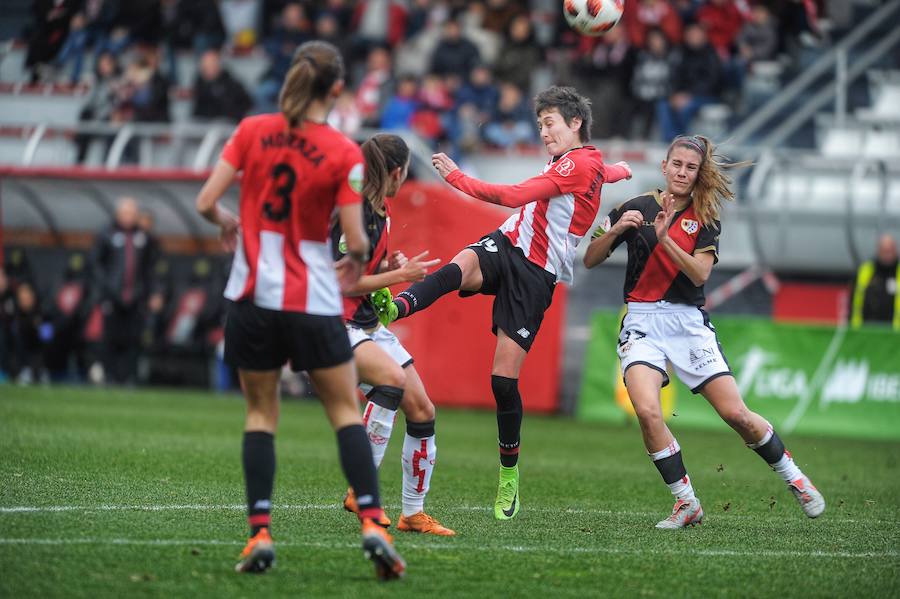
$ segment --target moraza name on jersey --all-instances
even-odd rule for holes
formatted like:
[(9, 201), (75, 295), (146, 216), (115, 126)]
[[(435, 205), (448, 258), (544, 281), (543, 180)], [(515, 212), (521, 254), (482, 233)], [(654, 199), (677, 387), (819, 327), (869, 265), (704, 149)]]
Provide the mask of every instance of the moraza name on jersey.
[(297, 151), (305, 158), (318, 167), (321, 162), (325, 159), (325, 155), (319, 150), (317, 146), (307, 140), (306, 138), (298, 136), (293, 133), (280, 132), (271, 134), (261, 138), (261, 145), (263, 150), (287, 147)]

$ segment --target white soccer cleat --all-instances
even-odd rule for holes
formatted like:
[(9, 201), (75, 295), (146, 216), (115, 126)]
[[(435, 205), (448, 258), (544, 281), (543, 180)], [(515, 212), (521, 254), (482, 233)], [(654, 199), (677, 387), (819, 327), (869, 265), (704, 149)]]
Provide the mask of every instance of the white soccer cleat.
[(799, 478), (787, 484), (788, 488), (796, 498), (804, 512), (810, 518), (815, 518), (821, 515), (825, 509), (825, 501), (823, 496), (811, 482), (807, 476), (803, 475)]
[(679, 499), (675, 502), (671, 515), (665, 519), (656, 524), (656, 528), (661, 529), (679, 529), (701, 524), (704, 514), (699, 499), (694, 498), (687, 501)]

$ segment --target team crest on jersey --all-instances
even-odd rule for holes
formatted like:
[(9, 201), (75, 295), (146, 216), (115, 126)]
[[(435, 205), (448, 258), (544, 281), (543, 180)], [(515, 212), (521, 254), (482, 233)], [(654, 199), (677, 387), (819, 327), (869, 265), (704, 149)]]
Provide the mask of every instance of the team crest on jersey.
[(681, 224), (682, 229), (688, 234), (691, 235), (695, 234), (699, 229), (699, 225), (698, 221), (691, 219), (682, 219)]
[(362, 163), (358, 163), (351, 168), (348, 175), (348, 184), (356, 193), (360, 193), (362, 191), (364, 175), (364, 167)]
[(562, 177), (567, 177), (573, 171), (575, 167), (575, 163), (569, 158), (561, 159), (555, 167), (555, 171)]

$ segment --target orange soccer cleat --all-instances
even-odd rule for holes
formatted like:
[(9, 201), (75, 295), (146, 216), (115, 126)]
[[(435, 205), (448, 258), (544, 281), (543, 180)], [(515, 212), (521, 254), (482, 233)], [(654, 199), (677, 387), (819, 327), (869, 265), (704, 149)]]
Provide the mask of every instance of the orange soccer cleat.
[(242, 552), (240, 556), (240, 560), (235, 567), (235, 572), (263, 573), (275, 564), (275, 557), (274, 544), (267, 528), (261, 528), (257, 534), (250, 539)]
[(362, 518), (362, 526), (363, 548), (365, 557), (373, 562), (377, 578), (382, 581), (386, 581), (400, 578), (404, 576), (407, 564), (393, 546), (393, 539), (380, 524), (369, 518)]
[(436, 519), (422, 511), (410, 516), (401, 516), (398, 522), (397, 529), (406, 532), (416, 532), (426, 534), (431, 534), (441, 536), (453, 536), (456, 534), (454, 530), (448, 528), (439, 523)]
[[(347, 511), (358, 515), (358, 503), (357, 505), (355, 494), (352, 488), (348, 488), (343, 500), (343, 508)], [(392, 521), (382, 512), (382, 515), (374, 522), (384, 528), (390, 528)]]

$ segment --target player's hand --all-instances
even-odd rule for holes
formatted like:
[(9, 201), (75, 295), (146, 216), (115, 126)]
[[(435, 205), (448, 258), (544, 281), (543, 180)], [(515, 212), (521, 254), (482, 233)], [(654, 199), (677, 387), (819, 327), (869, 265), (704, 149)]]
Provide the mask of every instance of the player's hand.
[(668, 230), (671, 225), (675, 211), (675, 198), (670, 192), (663, 192), (661, 196), (662, 204), (662, 208), (657, 214), (654, 220), (654, 226), (658, 240), (661, 241), (668, 236)]
[(397, 250), (393, 252), (388, 259), (387, 270), (396, 270), (402, 268), (408, 261), (408, 259), (402, 251)]
[(446, 179), (449, 174), (459, 168), (453, 160), (444, 153), (437, 153), (432, 156), (432, 164), (442, 178)]
[(411, 282), (416, 282), (424, 279), (428, 271), (428, 269), (440, 263), (441, 259), (425, 260), (429, 252), (425, 251), (411, 259), (401, 268), (401, 273), (404, 277), (404, 281)]
[(338, 280), (341, 292), (343, 293), (351, 289), (356, 283), (362, 275), (364, 265), (358, 261), (349, 256), (345, 256), (334, 265)]
[(632, 177), (632, 170), (629, 164), (625, 161), (619, 161), (614, 164), (623, 168), (627, 171), (626, 180), (630, 180)]
[(644, 220), (643, 215), (639, 210), (628, 210), (620, 217), (616, 224), (611, 227), (610, 231), (617, 235), (621, 235), (626, 232), (629, 228), (638, 228), (642, 225)]
[(238, 217), (229, 211), (221, 208), (218, 209), (218, 221), (220, 229), (220, 238), (226, 251), (233, 252), (236, 250), (240, 223)]

